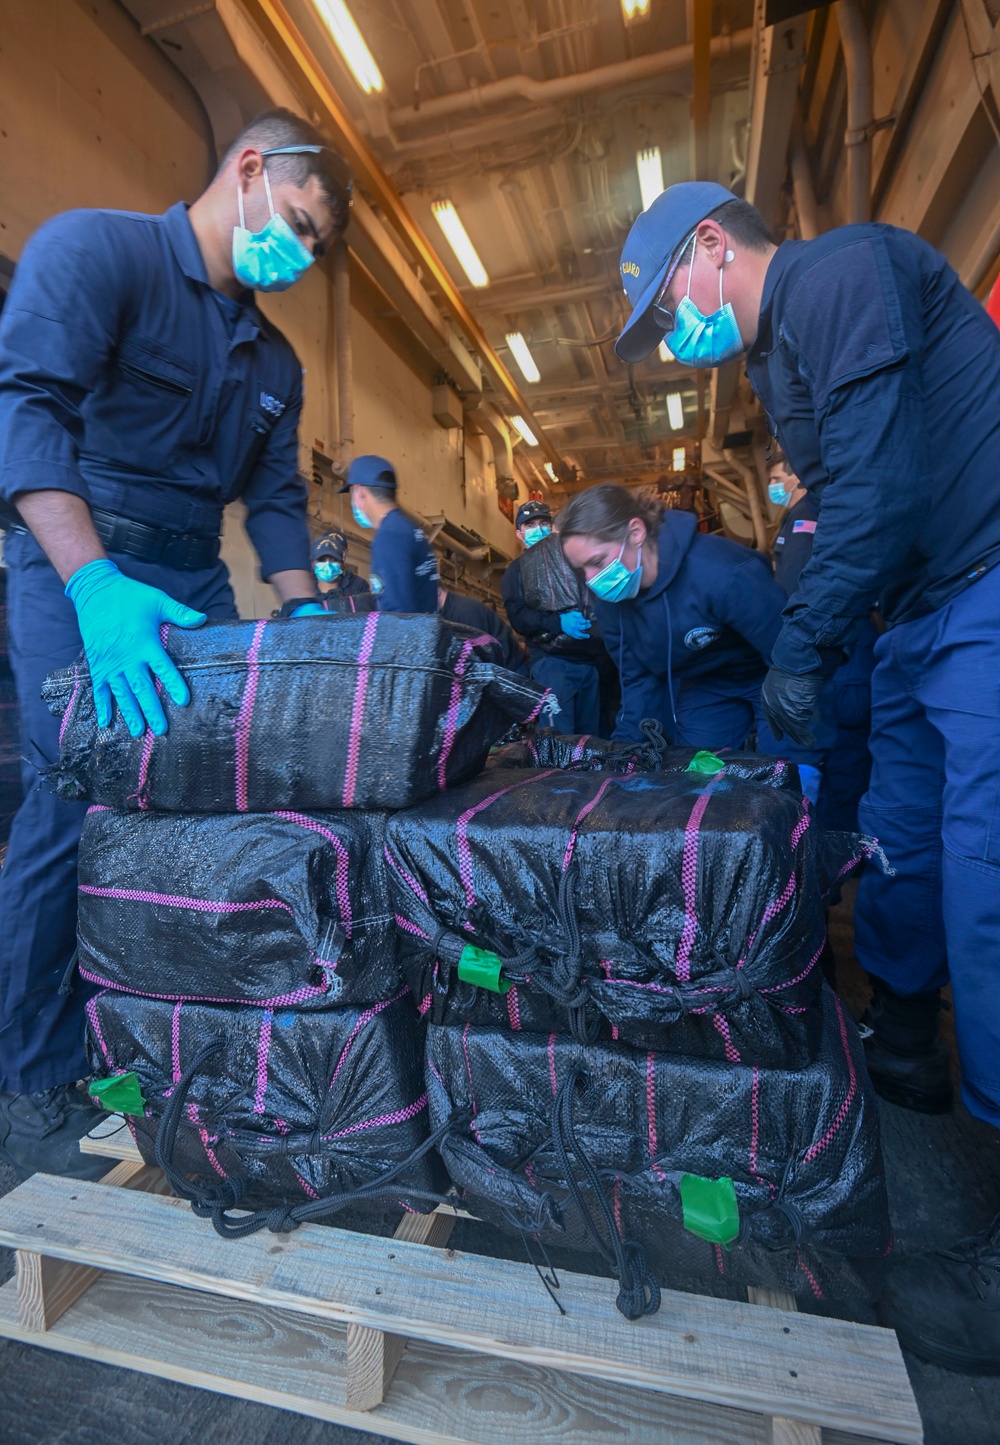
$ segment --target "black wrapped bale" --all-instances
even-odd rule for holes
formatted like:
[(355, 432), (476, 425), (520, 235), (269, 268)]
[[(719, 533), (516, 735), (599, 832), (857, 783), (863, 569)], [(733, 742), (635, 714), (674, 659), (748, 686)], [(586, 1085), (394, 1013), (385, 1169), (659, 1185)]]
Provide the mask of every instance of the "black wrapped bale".
[[(693, 773), (609, 775), (542, 770), (489, 771), (473, 782), (389, 820), (390, 877), (401, 934), (403, 970), (420, 1011), (433, 1022), (502, 1024), (516, 1031), (571, 1031), (579, 1040), (608, 1035), (636, 1045), (696, 1056), (795, 1066), (815, 1048), (816, 1021), (811, 1010), (821, 983), (819, 961), (825, 941), (824, 892), (861, 860), (865, 845), (855, 834), (823, 834), (797, 797), (788, 791)], [(498, 958), (499, 976), (476, 949)]]
[(368, 615), (212, 624), (196, 630), (168, 629), (165, 645), (190, 686), (191, 702), (182, 708), (162, 698), (170, 729), (163, 737), (131, 737), (117, 710), (111, 728), (98, 730), (89, 675), (84, 661), (47, 678), (44, 695), (52, 712), (61, 717), (61, 757), (49, 775), (61, 797), (89, 800), (120, 809), (231, 813), (405, 807), (481, 770), (490, 749), (515, 724), (537, 718), (548, 695), (537, 683), (495, 666), (496, 640), (431, 616)]
[[(592, 1250), (598, 1239), (589, 1231), (567, 1174), (572, 1174), (606, 1247), (609, 1237), (580, 1159), (585, 1154), (596, 1170), (606, 1202), (623, 1241), (638, 1243), (659, 1283), (713, 1276), (851, 1305), (878, 1297), (890, 1232), (877, 1109), (855, 1027), (834, 995), (825, 988), (822, 1003), (822, 1046), (813, 1062), (798, 1069), (772, 1068), (644, 1053), (616, 1043), (582, 1046), (566, 1036), (516, 1035), (501, 1030), (430, 1026), (427, 1044), (427, 1080), (433, 1129), (452, 1123), (438, 1144), (450, 1176), (476, 1216), (545, 1244)], [(565, 1128), (565, 1109), (553, 1110), (563, 1088), (571, 1094), (572, 1128)]]
[(521, 580), (527, 605), (535, 609), (550, 612), (580, 610), (590, 617), (593, 611), (593, 597), (580, 574), (576, 573), (566, 560), (557, 535), (551, 534), (523, 552), (520, 561)]
[(79, 853), (78, 939), (80, 972), (89, 982), (155, 998), (307, 1008), (380, 1001), (399, 991), (402, 981), (384, 854), (387, 813), (352, 810), (310, 815), (294, 812), (226, 816), (120, 812), (97, 805), (87, 812)]
[[(404, 994), (362, 1010), (346, 1008), (319, 1013), (152, 1001), (106, 990), (87, 1002), (90, 1065), (96, 1076), (135, 1074), (146, 1111), (129, 1119), (138, 1147), (147, 1163), (156, 1163), (156, 1136), (170, 1099), (209, 1045), (222, 1044), (197, 1069), (184, 1094), (182, 1116), (169, 1162), (190, 1186), (190, 1194), (208, 1199), (227, 1181), (242, 1209), (271, 1209), (349, 1194), (405, 1160), (428, 1139), (427, 1098), (422, 1079), (422, 1034)], [(429, 1153), (399, 1177), (398, 1190), (381, 1201), (419, 1210), (433, 1206), (419, 1192), (439, 1189), (440, 1167)]]
[(490, 769), (523, 768), (556, 768), (570, 771), (630, 774), (637, 771), (658, 772), (694, 771), (709, 775), (724, 768), (728, 778), (788, 789), (801, 795), (801, 786), (797, 767), (784, 759), (742, 752), (715, 754), (690, 747), (674, 747), (667, 744), (658, 724), (644, 724), (649, 733), (645, 742), (613, 741), (590, 735), (561, 734), (550, 728), (524, 729), (525, 737), (503, 744), (492, 751), (489, 761)]

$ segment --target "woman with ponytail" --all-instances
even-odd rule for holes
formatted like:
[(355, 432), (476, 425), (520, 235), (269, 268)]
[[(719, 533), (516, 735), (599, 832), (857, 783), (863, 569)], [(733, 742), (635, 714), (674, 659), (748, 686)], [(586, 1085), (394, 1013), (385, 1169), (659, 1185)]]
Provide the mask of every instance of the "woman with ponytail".
[(614, 738), (640, 740), (642, 720), (655, 718), (675, 743), (717, 750), (740, 748), (756, 727), (759, 750), (781, 752), (760, 713), (760, 692), (786, 599), (763, 556), (724, 538), (699, 533), (692, 513), (664, 508), (656, 501), (617, 484), (601, 484), (576, 495), (558, 515), (556, 525), (566, 559), (582, 573), (596, 600), (596, 614), (606, 645), (619, 670), (623, 697)]

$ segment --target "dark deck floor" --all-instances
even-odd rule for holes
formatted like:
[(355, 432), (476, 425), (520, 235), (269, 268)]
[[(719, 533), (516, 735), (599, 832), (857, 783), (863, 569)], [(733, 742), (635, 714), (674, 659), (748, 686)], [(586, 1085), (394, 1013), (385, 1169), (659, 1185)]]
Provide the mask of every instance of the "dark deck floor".
[[(103, 1365), (94, 1364), (0, 1340), (0, 1439), (7, 1445), (128, 1445), (154, 1440), (176, 1445), (252, 1441), (265, 1445), (380, 1445), (381, 1438)], [(973, 1120), (961, 1106), (950, 1116), (930, 1118), (882, 1105), (883, 1130), (897, 1252), (903, 1254), (951, 1241), (983, 1227), (1000, 1207), (1000, 1134)], [(1000, 1380), (956, 1375), (906, 1358), (925, 1425), (927, 1445), (995, 1445), (1000, 1438)], [(867, 988), (852, 959), (852, 893), (831, 917), (831, 936), (838, 959), (842, 993), (856, 1014), (862, 1012)], [(502, 1251), (505, 1242), (480, 1226), (459, 1222), (452, 1244), (489, 1253)], [(598, 1261), (575, 1256), (573, 1267), (602, 1273)], [(10, 1273), (10, 1259), (0, 1250), (0, 1280)], [(14, 1182), (0, 1165), (0, 1194)]]

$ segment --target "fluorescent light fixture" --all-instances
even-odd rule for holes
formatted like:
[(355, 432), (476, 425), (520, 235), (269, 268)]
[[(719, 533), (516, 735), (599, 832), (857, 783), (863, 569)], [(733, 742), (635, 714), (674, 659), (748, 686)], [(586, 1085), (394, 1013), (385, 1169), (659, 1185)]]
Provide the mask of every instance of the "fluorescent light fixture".
[(683, 446), (673, 447), (672, 458), (672, 466), (674, 471), (679, 472), (684, 471), (686, 467), (686, 450)]
[(540, 373), (522, 334), (518, 333), (510, 333), (506, 335), (507, 343), (526, 381), (530, 383), (534, 383), (540, 381)]
[(684, 423), (683, 402), (680, 392), (675, 392), (667, 395), (666, 399), (668, 420), (671, 427), (674, 431), (683, 429)]
[(668, 363), (675, 360), (673, 354), (670, 350), (665, 341), (660, 341), (658, 349), (659, 360), (664, 363)]
[(316, 10), (329, 31), (343, 58), (365, 95), (384, 90), (384, 81), (378, 67), (349, 10), (343, 0), (313, 0)]
[(649, 13), (650, 5), (650, 0), (621, 0), (622, 11), (626, 23), (647, 18)]
[(433, 204), (432, 211), (452, 249), (472, 285), (479, 288), (489, 285), (489, 277), (451, 201), (442, 201)]
[(636, 158), (641, 197), (642, 211), (647, 210), (652, 203), (664, 190), (662, 166), (659, 147), (653, 147), (638, 152)]
[(525, 421), (520, 415), (513, 415), (510, 419), (511, 423), (515, 428), (525, 442), (530, 446), (538, 446), (538, 440)]
[(545, 462), (544, 467), (545, 472), (553, 483), (558, 483), (558, 478), (553, 465), (551, 462)]

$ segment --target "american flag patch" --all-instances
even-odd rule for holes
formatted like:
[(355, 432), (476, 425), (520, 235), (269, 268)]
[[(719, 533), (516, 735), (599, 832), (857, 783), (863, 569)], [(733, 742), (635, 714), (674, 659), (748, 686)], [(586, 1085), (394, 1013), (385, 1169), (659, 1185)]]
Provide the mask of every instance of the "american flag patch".
[(815, 533), (817, 524), (815, 520), (796, 520), (793, 524), (793, 533)]

